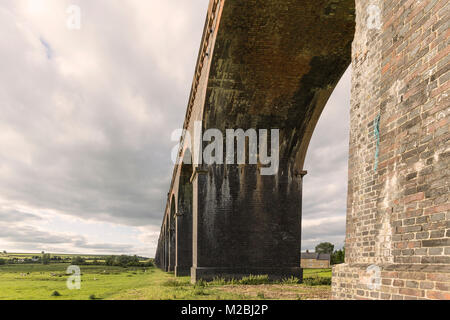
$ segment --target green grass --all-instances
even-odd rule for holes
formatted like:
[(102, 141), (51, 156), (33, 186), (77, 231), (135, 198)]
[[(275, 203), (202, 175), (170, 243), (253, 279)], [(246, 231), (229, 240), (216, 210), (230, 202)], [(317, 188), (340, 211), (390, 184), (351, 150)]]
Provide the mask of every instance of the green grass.
[[(0, 300), (51, 300), (55, 299), (60, 300), (86, 300), (92, 295), (100, 299), (106, 299), (121, 291), (148, 285), (152, 274), (155, 270), (152, 269), (145, 272), (143, 268), (130, 268), (126, 269), (119, 267), (95, 266), (81, 266), (81, 290), (69, 290), (65, 284), (69, 276), (65, 274), (68, 264), (60, 264), (40, 265), (12, 265), (0, 266)], [(51, 295), (56, 291), (60, 296)]]
[(332, 272), (331, 269), (303, 269), (303, 276), (304, 278), (321, 277), (330, 278), (330, 280), (332, 276)]
[[(222, 300), (233, 299), (239, 300), (246, 299), (264, 299), (266, 293), (257, 288), (271, 285), (266, 276), (251, 276), (238, 281), (229, 282), (219, 279), (211, 283), (200, 283), (192, 285), (189, 277), (176, 278), (172, 275), (155, 268), (128, 268), (104, 266), (81, 266), (81, 290), (69, 290), (65, 284), (69, 276), (65, 273), (69, 264), (57, 263), (51, 265), (33, 264), (21, 264), (0, 266), (0, 300), (87, 300), (116, 299), (137, 300), (141, 299), (154, 300), (191, 299), (196, 300), (209, 299), (218, 299)], [(321, 277), (325, 279), (331, 278), (331, 269), (323, 270), (305, 270), (305, 278), (312, 278)], [(291, 290), (299, 290), (304, 293), (308, 288), (304, 285), (295, 284), (295, 279), (287, 279), (278, 284), (289, 286)], [(257, 290), (253, 296), (241, 288), (252, 287), (253, 285)]]

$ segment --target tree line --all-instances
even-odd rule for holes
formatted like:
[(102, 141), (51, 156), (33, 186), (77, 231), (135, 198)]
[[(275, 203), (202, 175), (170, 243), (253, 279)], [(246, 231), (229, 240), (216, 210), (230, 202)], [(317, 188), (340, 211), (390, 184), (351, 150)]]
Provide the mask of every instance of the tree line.
[(25, 258), (21, 259), (17, 258), (12, 258), (8, 259), (4, 258), (0, 258), (0, 265), (13, 264), (40, 264), (47, 265), (51, 263), (70, 263), (73, 265), (105, 265), (109, 266), (132, 267), (150, 267), (154, 266), (153, 260), (149, 259), (145, 259), (136, 255), (133, 256), (127, 255), (114, 256), (114, 255), (103, 257), (101, 258), (105, 261), (98, 259), (100, 257), (96, 257), (91, 261), (87, 261), (85, 257), (81, 256), (65, 257), (55, 256), (51, 256), (50, 254), (42, 252), (41, 256), (34, 256), (30, 258)]
[(332, 243), (328, 242), (324, 242), (319, 244), (315, 247), (315, 252), (318, 253), (330, 254), (331, 256), (331, 263), (332, 265), (344, 263), (345, 261), (345, 248), (337, 250), (334, 250), (334, 246)]

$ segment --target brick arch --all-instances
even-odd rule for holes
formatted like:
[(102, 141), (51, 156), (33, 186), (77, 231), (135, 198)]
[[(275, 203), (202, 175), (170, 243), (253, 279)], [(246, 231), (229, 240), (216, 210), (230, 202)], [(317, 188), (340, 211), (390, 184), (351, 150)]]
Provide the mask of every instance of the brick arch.
[(168, 271), (172, 272), (175, 270), (176, 256), (176, 195), (172, 194), (170, 202), (170, 212), (168, 216), (168, 257), (169, 261), (168, 264)]
[[(233, 278), (251, 274), (267, 274), (274, 278), (296, 276), (301, 278), (300, 258), (301, 238), (301, 201), (304, 158), (315, 126), (332, 92), (351, 62), (351, 47), (355, 29), (354, 0), (344, 0), (330, 7), (330, 1), (304, 1), (290, 2), (280, 6), (280, 1), (265, 0), (261, 1), (225, 1), (220, 12), (220, 23), (216, 34), (203, 89), (204, 101), (201, 110), (202, 131), (213, 128), (225, 133), (227, 129), (280, 129), (280, 159), (278, 173), (270, 176), (261, 176), (261, 165), (203, 165), (195, 182), (198, 193), (197, 209), (194, 213), (194, 227), (195, 232), (193, 280), (210, 279), (217, 275)], [(210, 256), (209, 252), (221, 252)], [(311, 32), (300, 32), (307, 29)]]
[[(280, 156), (293, 170), (302, 171), (306, 153), (312, 134), (320, 116), (332, 92), (351, 62), (351, 49), (355, 31), (355, 0), (346, 0), (334, 3), (329, 1), (299, 1), (280, 6), (279, 1), (263, 0), (261, 1), (226, 1), (221, 16), (221, 21), (214, 47), (214, 54), (210, 63), (202, 120), (204, 130), (211, 128), (217, 128), (223, 131), (231, 128), (280, 129)], [(307, 29), (311, 32), (301, 32)]]
[(187, 160), (181, 166), (178, 189), (176, 220), (176, 257), (175, 276), (186, 276), (190, 275), (192, 264), (192, 254), (193, 204), (193, 186), (191, 182), (191, 178), (193, 173), (192, 157), (189, 149), (187, 149), (185, 160)]

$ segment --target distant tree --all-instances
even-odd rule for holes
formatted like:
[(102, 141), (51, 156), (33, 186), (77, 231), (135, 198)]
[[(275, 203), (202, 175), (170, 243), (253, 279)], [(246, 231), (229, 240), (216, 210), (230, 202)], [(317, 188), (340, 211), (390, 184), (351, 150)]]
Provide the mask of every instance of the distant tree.
[(41, 263), (42, 261), (42, 264), (46, 265), (50, 264), (51, 258), (50, 254), (45, 254), (45, 252), (42, 256)]
[(140, 264), (144, 267), (153, 267), (154, 265), (154, 263), (152, 259), (148, 259), (148, 260)]
[(322, 243), (321, 243), (315, 247), (315, 252), (318, 253), (332, 254), (334, 250), (334, 245), (328, 242), (324, 242)]
[(130, 267), (134, 266), (139, 267), (143, 266), (139, 259), (136, 255), (132, 256), (124, 255), (120, 255), (122, 256), (109, 256), (105, 258), (105, 264), (109, 266), (113, 266)]
[(4, 259), (1, 259), (0, 257), (0, 265), (4, 265), (8, 262)]
[(331, 264), (335, 265), (336, 264), (340, 264), (345, 262), (345, 248), (339, 250), (337, 250), (332, 254), (331, 259)]
[(79, 256), (76, 256), (72, 258), (72, 265), (82, 265), (86, 263), (86, 260), (83, 258)]
[(136, 255), (132, 256), (122, 255), (116, 258), (116, 264), (123, 267), (132, 266), (140, 266), (140, 263), (138, 258)]
[(105, 263), (99, 260), (97, 259), (99, 258), (94, 258), (94, 260), (92, 262), (93, 265), (104, 265)]
[(115, 257), (113, 256), (109, 256), (105, 258), (105, 264), (108, 266), (113, 266), (115, 263)]
[(3, 254), (5, 254), (6, 256), (7, 252), (6, 249), (5, 251), (4, 249)]

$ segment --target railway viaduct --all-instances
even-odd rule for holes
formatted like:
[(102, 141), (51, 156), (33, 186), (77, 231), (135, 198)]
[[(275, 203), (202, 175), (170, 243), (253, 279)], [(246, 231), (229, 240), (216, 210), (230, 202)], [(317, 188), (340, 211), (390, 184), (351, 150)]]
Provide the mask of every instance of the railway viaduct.
[[(209, 7), (184, 124), (177, 164), (174, 169), (155, 259), (158, 266), (179, 276), (191, 275), (193, 282), (217, 277), (237, 278), (251, 274), (265, 274), (272, 278), (303, 277), (300, 264), (302, 180), (306, 172), (303, 163), (314, 128), (334, 88), (350, 64), (353, 70), (350, 127), (349, 165), (345, 263), (334, 267), (332, 289), (334, 299), (450, 299), (450, 274), (449, 135), (449, 2), (444, 0), (211, 0)], [(195, 128), (208, 129), (279, 129), (279, 170), (273, 175), (263, 175), (264, 163), (221, 164), (200, 162), (202, 148), (193, 147), (201, 138)]]

